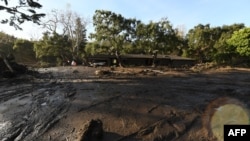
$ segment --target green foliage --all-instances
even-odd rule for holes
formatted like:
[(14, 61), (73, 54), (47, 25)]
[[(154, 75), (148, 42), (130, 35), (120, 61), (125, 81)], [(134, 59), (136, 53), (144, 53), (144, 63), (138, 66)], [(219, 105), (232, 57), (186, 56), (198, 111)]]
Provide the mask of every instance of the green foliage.
[(130, 37), (129, 32), (131, 29), (131, 25), (132, 25), (134, 21), (131, 19), (125, 19), (122, 15), (118, 14), (108, 11), (101, 10), (97, 10), (93, 18), (93, 24), (95, 27), (95, 33), (92, 33), (90, 37), (101, 43), (102, 42), (109, 42), (109, 43), (113, 48), (114, 52), (116, 51), (120, 52), (122, 50), (123, 46), (123, 44), (127, 41), (131, 41), (131, 35)]
[(161, 21), (157, 22), (152, 22), (152, 21), (148, 24), (139, 23), (136, 29), (136, 38), (135, 43), (136, 45), (135, 52), (147, 53), (151, 53), (155, 50), (158, 50), (159, 53), (164, 54), (168, 54), (172, 52), (173, 50), (177, 45), (175, 44), (177, 40), (177, 36), (170, 23), (167, 19), (162, 19)]
[(218, 39), (219, 35), (218, 35), (219, 33), (214, 29), (210, 28), (210, 26), (209, 24), (205, 25), (199, 24), (200, 25), (196, 26), (188, 32), (187, 36), (189, 48), (188, 51), (189, 56), (194, 56), (200, 62), (202, 62), (211, 61), (213, 57), (214, 51), (215, 51), (214, 48), (215, 41)]
[[(78, 15), (70, 11), (58, 15), (54, 15), (57, 19), (51, 19), (47, 26), (53, 26), (49, 29), (54, 29), (52, 33), (46, 32), (41, 40), (34, 42), (20, 39), (16, 40), (15, 38), (4, 33), (0, 32), (0, 51), (6, 55), (13, 53), (13, 48), (17, 61), (34, 60), (34, 56), (39, 60), (42, 65), (47, 66), (51, 64), (62, 64), (63, 61), (74, 59), (78, 61), (84, 61), (84, 58), (90, 55), (101, 54), (116, 54), (118, 62), (121, 66), (120, 57), (121, 54), (153, 54), (157, 58), (157, 53), (162, 54), (173, 54), (197, 59), (200, 62), (211, 62), (232, 64), (236, 60), (247, 59), (250, 55), (250, 28), (245, 28), (244, 24), (225, 25), (221, 27), (210, 27), (210, 24), (204, 25), (200, 24), (189, 30), (188, 35), (181, 34), (180, 36), (178, 29), (174, 29), (167, 18), (164, 18), (159, 21), (151, 21), (148, 23), (143, 23), (139, 20), (124, 17), (120, 14), (117, 14), (110, 11), (100, 10), (96, 10), (95, 14), (93, 17), (93, 24), (95, 29), (94, 33), (89, 34), (92, 41), (87, 43), (86, 36), (86, 22)], [(57, 27), (62, 27), (62, 34), (58, 34), (56, 31)], [(36, 11), (29, 10), (31, 13)]]
[(68, 59), (72, 60), (73, 59), (80, 63), (85, 60), (84, 58), (86, 57), (85, 48), (87, 42), (86, 35), (86, 29), (87, 23), (85, 19), (80, 16), (76, 13), (69, 9), (65, 10), (63, 10), (59, 12), (59, 10), (52, 10), (46, 22), (43, 23), (43, 25), (49, 32), (53, 33), (53, 32), (57, 33), (61, 33), (61, 36), (67, 36), (68, 40), (69, 41), (71, 45), (67, 51), (71, 54), (70, 55)]
[(13, 54), (13, 48), (14, 42), (16, 39), (16, 38), (7, 34), (3, 32), (0, 32), (0, 52), (6, 55), (6, 56), (10, 54)]
[[(97, 10), (93, 18), (93, 23), (95, 27), (95, 33), (92, 33), (90, 37), (96, 41), (99, 45), (94, 47), (99, 47), (99, 51), (102, 50), (106, 50), (106, 54), (116, 54), (119, 63), (119, 55), (127, 53), (135, 53), (152, 54), (156, 50), (162, 54), (167, 54), (173, 52), (174, 47), (178, 46), (177, 40), (176, 33), (173, 29), (169, 21), (165, 18), (158, 22), (150, 22), (149, 24), (145, 24), (140, 21), (135, 19), (125, 18), (121, 15), (108, 11), (101, 10)], [(91, 51), (97, 50), (97, 48)], [(90, 48), (90, 46), (87, 47)]]
[(34, 50), (34, 42), (27, 40), (21, 39), (17, 39), (14, 43), (13, 49), (14, 51), (15, 60), (18, 62), (23, 63), (36, 63), (36, 58)]
[(102, 42), (101, 44), (96, 41), (92, 42), (90, 42), (86, 44), (85, 51), (85, 52), (87, 56), (99, 54), (112, 54), (112, 50), (110, 50), (110, 46), (109, 42)]
[(238, 55), (237, 51), (236, 53), (236, 48), (232, 46), (227, 43), (227, 40), (231, 38), (233, 33), (238, 30), (244, 28), (244, 24), (234, 24), (229, 26), (225, 25), (221, 27), (223, 28), (216, 28), (219, 30), (220, 34), (220, 38), (216, 40), (214, 47), (216, 49), (216, 53), (214, 55), (214, 61), (218, 63), (231, 64), (234, 57), (235, 59)]
[(71, 53), (70, 51), (71, 43), (68, 38), (67, 36), (60, 35), (54, 32), (50, 35), (49, 33), (44, 33), (44, 34), (43, 38), (39, 41), (35, 43), (34, 50), (36, 54), (36, 58), (37, 58), (42, 62), (46, 62), (59, 65), (60, 63), (61, 65), (63, 61), (68, 60), (69, 57)]
[(250, 28), (245, 28), (241, 29), (239, 31), (235, 31), (232, 36), (228, 41), (227, 43), (233, 47), (237, 48), (236, 49), (236, 52), (239, 53), (240, 56), (249, 57), (250, 57)]
[(236, 48), (234, 44), (229, 44), (227, 40), (231, 38), (234, 32), (245, 27), (244, 24), (225, 25), (221, 27), (212, 27), (208, 24), (204, 25), (200, 24), (191, 29), (186, 36), (177, 34), (179, 33), (178, 29), (173, 29), (170, 23), (166, 18), (156, 22), (151, 21), (147, 24), (135, 19), (128, 19), (119, 14), (108, 11), (101, 10), (97, 10), (93, 18), (93, 23), (95, 27), (95, 33), (91, 33), (91, 37), (95, 41), (89, 44), (88, 44), (85, 50), (89, 54), (98, 54), (102, 53), (109, 54), (116, 54), (116, 55), (129, 53), (144, 54), (151, 54), (156, 51), (160, 54), (172, 54), (196, 59), (200, 62), (213, 62), (231, 64), (233, 60), (237, 60), (238, 57), (245, 56), (249, 56), (248, 40), (241, 41), (241, 47)]
[(86, 28), (81, 19), (82, 18), (77, 17), (75, 23), (75, 28), (73, 32), (73, 35), (71, 39), (72, 49), (73, 58), (76, 58), (76, 60), (82, 60), (81, 58), (85, 57), (86, 56), (85, 49), (84, 49), (86, 45), (87, 40), (86, 37)]
[(237, 58), (241, 58), (239, 53), (236, 48), (233, 44), (229, 44), (228, 40), (231, 38), (234, 32), (239, 30), (245, 27), (244, 24), (241, 24), (225, 25), (221, 27), (215, 27), (211, 28), (210, 25), (204, 25), (198, 24), (200, 25), (196, 26), (188, 32), (187, 36), (188, 44), (187, 54), (189, 57), (193, 57), (197, 59), (200, 62), (211, 62), (213, 61), (219, 63), (227, 64), (231, 64), (237, 60)]
[[(114, 13), (109, 11), (101, 10), (96, 10), (94, 15), (93, 18), (93, 24), (95, 28), (95, 32), (90, 35), (91, 38), (96, 40), (100, 44), (104, 42), (110, 44), (110, 49), (107, 50), (107, 52), (111, 50), (112, 54), (116, 54), (119, 64), (122, 65), (120, 60), (119, 58), (120, 54), (124, 49), (124, 45), (126, 42), (130, 42), (134, 39), (131, 33), (133, 32), (137, 22), (136, 21), (135, 19), (127, 19), (122, 16), (122, 15)], [(98, 47), (104, 47), (101, 45)]]
[(96, 53), (95, 48), (96, 48), (95, 45), (98, 45), (93, 42), (88, 42), (90, 43), (87, 43), (85, 48), (86, 56), (89, 56), (97, 54)]
[(1, 3), (5, 3), (2, 5), (0, 5), (0, 8), (1, 12), (6, 12), (11, 15), (9, 19), (1, 19), (1, 23), (4, 24), (10, 23), (9, 24), (9, 25), (14, 27), (17, 29), (21, 30), (20, 24), (21, 24), (27, 21), (30, 21), (37, 24), (40, 24), (40, 19), (46, 15), (43, 13), (37, 13), (36, 10), (37, 8), (41, 8), (42, 6), (41, 4), (32, 0), (18, 0), (20, 1), (16, 4), (17, 5), (12, 7), (8, 6), (8, 2), (9, 0), (1, 0)]

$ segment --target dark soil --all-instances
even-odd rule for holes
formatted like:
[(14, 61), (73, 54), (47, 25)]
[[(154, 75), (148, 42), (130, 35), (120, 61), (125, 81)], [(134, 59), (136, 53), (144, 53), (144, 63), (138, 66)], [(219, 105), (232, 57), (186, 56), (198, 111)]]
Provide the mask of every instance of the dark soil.
[(0, 141), (19, 141), (24, 140), (45, 141), (73, 141), (81, 139), (86, 127), (86, 123), (92, 120), (101, 120), (103, 130), (102, 141), (176, 141), (193, 140), (198, 141), (215, 140), (214, 137), (207, 135), (202, 124), (203, 115), (206, 107), (213, 99), (226, 96), (238, 99), (248, 107), (250, 104), (250, 70), (237, 68), (223, 68), (208, 70), (204, 72), (195, 72), (187, 70), (177, 70), (165, 68), (158, 69), (146, 68), (133, 68), (113, 69), (111, 72), (109, 68), (93, 68), (80, 66), (78, 67), (62, 67), (42, 69), (36, 69), (40, 74), (28, 74), (9, 79), (3, 78), (0, 79)]

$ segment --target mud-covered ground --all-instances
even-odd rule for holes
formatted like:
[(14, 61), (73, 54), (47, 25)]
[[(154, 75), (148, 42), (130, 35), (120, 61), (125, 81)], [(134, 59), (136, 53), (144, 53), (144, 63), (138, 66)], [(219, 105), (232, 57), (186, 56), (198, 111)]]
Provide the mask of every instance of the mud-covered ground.
[[(201, 121), (205, 108), (209, 103), (213, 99), (224, 96), (228, 96), (236, 98), (248, 106), (250, 105), (250, 69), (229, 68), (212, 69), (204, 72), (182, 71), (164, 68), (159, 69), (145, 68), (121, 68), (110, 71), (110, 68), (95, 68), (79, 66), (80, 67), (62, 67), (42, 69), (36, 69), (40, 72), (32, 75), (25, 75), (10, 79), (0, 79), (0, 140), (9, 141), (19, 141), (23, 140), (32, 141), (74, 141), (80, 138), (85, 124), (92, 119), (99, 119), (103, 122), (104, 135), (102, 141), (168, 141), (177, 140), (181, 141), (190, 140), (210, 140), (204, 132)], [(107, 70), (105, 71), (96, 71), (97, 70)]]

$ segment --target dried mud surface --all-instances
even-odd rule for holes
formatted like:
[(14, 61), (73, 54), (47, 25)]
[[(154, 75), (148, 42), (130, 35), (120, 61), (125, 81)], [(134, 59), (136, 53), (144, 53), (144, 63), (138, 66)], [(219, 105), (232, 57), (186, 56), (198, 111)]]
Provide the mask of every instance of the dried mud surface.
[[(93, 119), (100, 119), (103, 123), (104, 135), (102, 141), (176, 141), (193, 140), (197, 141), (202, 140), (214, 140), (206, 136), (202, 129), (201, 118), (207, 104), (213, 99), (224, 96), (229, 96), (238, 99), (249, 107), (250, 103), (250, 70), (238, 68), (226, 68), (214, 69), (203, 72), (181, 71), (170, 69), (132, 68), (116, 69), (110, 72), (110, 68), (93, 68), (80, 66), (78, 67), (61, 67), (42, 69), (38, 69), (39, 74), (27, 75), (16, 78), (0, 80), (0, 141), (19, 141), (24, 140), (45, 141), (73, 141), (78, 140), (81, 134), (85, 123)], [(96, 72), (100, 75), (95, 74), (96, 70), (107, 70)]]

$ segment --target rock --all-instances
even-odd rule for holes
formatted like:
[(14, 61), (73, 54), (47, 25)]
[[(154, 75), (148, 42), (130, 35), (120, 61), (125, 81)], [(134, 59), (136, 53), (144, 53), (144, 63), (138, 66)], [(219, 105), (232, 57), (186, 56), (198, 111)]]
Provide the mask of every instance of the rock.
[(101, 70), (96, 70), (95, 73), (95, 75), (103, 75)]
[(112, 73), (108, 70), (97, 70), (94, 72), (96, 73), (94, 74), (99, 76), (111, 74)]
[(84, 125), (84, 128), (81, 134), (80, 133), (80, 137), (78, 141), (100, 141), (102, 139), (103, 135), (103, 124), (101, 120), (99, 119), (95, 119), (97, 120), (92, 120), (88, 122)]

